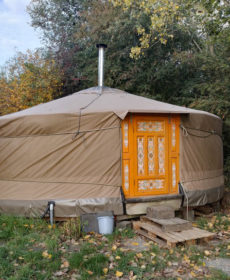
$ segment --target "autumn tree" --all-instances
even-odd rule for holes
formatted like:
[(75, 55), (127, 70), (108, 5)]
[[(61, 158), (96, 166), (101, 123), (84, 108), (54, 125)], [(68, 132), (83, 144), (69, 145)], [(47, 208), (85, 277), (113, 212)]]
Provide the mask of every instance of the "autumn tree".
[(1, 115), (14, 112), (45, 102), (49, 101), (60, 95), (62, 87), (60, 70), (56, 66), (54, 61), (45, 59), (41, 51), (38, 50), (34, 52), (29, 51), (25, 54), (19, 52), (16, 56), (6, 63), (0, 74), (0, 109)]

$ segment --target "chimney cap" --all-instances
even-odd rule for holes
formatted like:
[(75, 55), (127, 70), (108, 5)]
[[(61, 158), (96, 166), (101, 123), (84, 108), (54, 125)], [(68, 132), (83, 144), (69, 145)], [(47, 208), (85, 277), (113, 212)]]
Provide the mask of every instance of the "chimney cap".
[(98, 48), (103, 47), (103, 48), (107, 48), (107, 45), (105, 44), (96, 44), (97, 49)]

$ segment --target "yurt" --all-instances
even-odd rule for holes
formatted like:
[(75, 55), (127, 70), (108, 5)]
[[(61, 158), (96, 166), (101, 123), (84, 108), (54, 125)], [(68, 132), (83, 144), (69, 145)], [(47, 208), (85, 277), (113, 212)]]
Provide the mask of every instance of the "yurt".
[(55, 201), (55, 216), (60, 217), (74, 217), (84, 213), (94, 213), (102, 211), (113, 211), (115, 215), (130, 214), (144, 214), (148, 205), (171, 205), (174, 209), (178, 209), (182, 206), (198, 206), (217, 201), (222, 197), (224, 187), (223, 164), (222, 123), (220, 118), (210, 113), (164, 103), (103, 86), (103, 55), (104, 45), (99, 45), (99, 86), (87, 89), (62, 98), (15, 113), (0, 117), (0, 213), (8, 213), (29, 216), (38, 216), (42, 214), (50, 201)]

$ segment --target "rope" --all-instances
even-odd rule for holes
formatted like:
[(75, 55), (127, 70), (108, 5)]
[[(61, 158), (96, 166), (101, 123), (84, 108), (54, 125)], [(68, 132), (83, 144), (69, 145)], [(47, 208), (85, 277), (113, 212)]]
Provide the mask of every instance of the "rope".
[[(200, 138), (208, 138), (209, 136), (216, 135), (220, 137), (222, 140), (222, 136), (218, 134), (215, 130), (209, 131), (193, 128), (185, 127), (182, 125), (180, 125), (181, 130), (182, 128), (183, 134), (186, 138), (188, 135)], [(188, 131), (189, 130), (187, 129), (192, 130), (208, 133), (207, 135), (202, 135), (204, 136), (194, 134)]]
[(222, 176), (224, 175), (217, 175), (219, 176), (208, 177), (197, 179), (195, 179), (187, 181), (183, 181), (183, 183), (187, 183), (196, 181), (200, 181), (205, 180), (217, 178)]
[[(20, 138), (35, 137), (48, 136), (52, 136), (69, 135), (74, 135), (77, 133), (75, 132), (63, 132), (61, 133), (45, 134), (28, 135), (12, 136), (0, 136), (0, 140), (2, 138)], [(120, 126), (115, 126), (111, 127), (96, 129), (92, 129), (79, 131), (79, 134), (84, 133), (92, 132), (96, 132), (105, 130), (109, 130), (117, 128), (120, 128)]]
[(108, 184), (91, 183), (87, 182), (58, 182), (43, 181), (27, 180), (20, 180), (6, 179), (2, 179), (1, 177), (0, 181), (15, 182), (21, 182), (38, 183), (59, 184), (72, 184), (76, 185), (74, 184), (84, 185), (88, 184), (89, 185), (106, 186), (114, 187), (117, 188), (121, 186), (119, 184), (119, 186)]
[(186, 129), (183, 125), (180, 125), (181, 128), (184, 136), (187, 137), (188, 135), (188, 133)]
[(188, 210), (189, 212), (188, 207), (188, 197), (186, 192), (182, 183), (180, 181), (180, 184), (185, 195), (185, 196), (187, 203), (186, 211), (187, 219), (188, 221)]

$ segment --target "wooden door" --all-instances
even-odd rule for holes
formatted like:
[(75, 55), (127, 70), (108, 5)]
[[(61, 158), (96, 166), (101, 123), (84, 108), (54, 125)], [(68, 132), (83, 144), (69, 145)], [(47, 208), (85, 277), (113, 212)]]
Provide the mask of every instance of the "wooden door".
[(122, 129), (123, 131), (123, 189), (126, 197), (151, 196), (163, 194), (178, 193), (179, 171), (179, 116), (172, 117), (159, 115), (133, 115), (135, 116), (130, 116), (123, 121)]
[(134, 124), (134, 185), (134, 192), (135, 196), (146, 195), (169, 193), (168, 184), (168, 117), (136, 117)]

